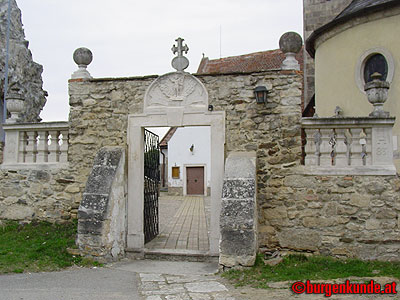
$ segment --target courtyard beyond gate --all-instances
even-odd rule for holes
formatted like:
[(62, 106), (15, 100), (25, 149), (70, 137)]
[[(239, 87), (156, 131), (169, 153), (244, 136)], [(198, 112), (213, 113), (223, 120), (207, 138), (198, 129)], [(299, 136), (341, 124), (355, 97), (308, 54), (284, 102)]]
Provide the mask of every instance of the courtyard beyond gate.
[(150, 242), (145, 245), (146, 249), (154, 251), (159, 250), (186, 253), (207, 253), (209, 249), (208, 225), (209, 221), (209, 197), (195, 196), (171, 196), (161, 193), (159, 201), (160, 211), (159, 209), (160, 221), (160, 234)]

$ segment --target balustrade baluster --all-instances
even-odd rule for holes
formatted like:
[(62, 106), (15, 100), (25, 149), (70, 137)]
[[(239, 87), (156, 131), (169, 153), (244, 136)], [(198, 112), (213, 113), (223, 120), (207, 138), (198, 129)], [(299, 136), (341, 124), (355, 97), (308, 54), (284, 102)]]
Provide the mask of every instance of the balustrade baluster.
[(360, 137), (361, 132), (362, 134), (362, 128), (352, 128), (350, 129), (352, 137), (351, 157), (351, 166), (361, 166), (363, 165), (362, 152), (362, 147)]
[(347, 151), (346, 138), (345, 133), (347, 129), (340, 128), (336, 129), (335, 128), (336, 136), (336, 144), (335, 148), (336, 152), (335, 162), (335, 166), (339, 167), (343, 167), (348, 166)]
[(319, 164), (319, 152), (320, 144), (319, 142), (315, 140), (315, 135), (319, 135), (319, 130), (315, 129), (305, 129), (306, 138), (305, 151), (306, 156), (305, 157), (305, 164), (307, 165), (311, 165), (315, 166)]
[(331, 166), (332, 164), (332, 160), (331, 156), (332, 148), (330, 144), (329, 144), (333, 130), (331, 129), (327, 129), (323, 128), (325, 129), (320, 129), (321, 138), (320, 153), (320, 166)]
[(50, 144), (48, 147), (49, 153), (48, 158), (48, 162), (53, 163), (54, 163), (58, 162), (59, 154), (58, 155), (59, 148), (58, 139), (58, 135), (59, 135), (58, 131), (51, 130), (50, 132), (49, 130), (50, 139), (49, 137), (50, 143)]
[(367, 155), (365, 161), (366, 165), (372, 165), (372, 129), (370, 128), (365, 128), (364, 131), (366, 138), (366, 151)]
[(37, 153), (37, 158), (36, 162), (39, 163), (44, 163), (48, 161), (48, 132), (44, 131), (38, 131), (38, 138), (39, 136), (37, 147), (38, 155)]
[(60, 143), (61, 141), (60, 150), (60, 155), (59, 162), (64, 163), (68, 162), (68, 146), (69, 148), (68, 139), (68, 131), (65, 130), (60, 132)]
[(347, 165), (350, 166), (351, 164), (351, 156), (352, 146), (353, 138), (350, 129), (346, 129), (345, 132), (345, 137), (346, 151), (346, 155)]
[(28, 138), (27, 139), (26, 153), (25, 160), (26, 163), (36, 163), (37, 143), (37, 132), (35, 131), (27, 131), (26, 133)]
[(20, 133), (19, 131), (19, 135), (18, 152), (18, 162), (21, 163), (25, 163), (26, 161), (26, 148), (28, 143), (28, 139), (27, 135), (25, 131), (21, 131)]

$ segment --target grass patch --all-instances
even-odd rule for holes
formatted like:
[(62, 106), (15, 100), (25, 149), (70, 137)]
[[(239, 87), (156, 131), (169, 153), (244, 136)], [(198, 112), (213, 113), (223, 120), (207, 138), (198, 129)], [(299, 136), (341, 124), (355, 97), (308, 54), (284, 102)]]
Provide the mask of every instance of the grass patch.
[(84, 266), (90, 266), (99, 265), (98, 263), (78, 256), (74, 256), (68, 253), (66, 249), (75, 246), (75, 241), (77, 225), (76, 222), (65, 224), (53, 224), (45, 222), (34, 222), (22, 225), (17, 222), (7, 222), (0, 227), (0, 273), (19, 273), (28, 272), (51, 271), (59, 270), (73, 265)]
[(363, 277), (389, 276), (400, 279), (400, 262), (363, 261), (354, 259), (341, 260), (330, 257), (320, 256), (313, 256), (307, 257), (303, 255), (291, 255), (284, 257), (282, 262), (275, 266), (264, 265), (262, 255), (258, 255), (255, 266), (248, 269), (240, 270), (229, 270), (221, 275), (230, 280), (237, 286), (242, 286), (247, 285), (258, 288), (268, 288), (268, 282), (285, 281), (304, 281), (308, 279), (313, 280), (323, 280), (345, 278), (352, 276)]

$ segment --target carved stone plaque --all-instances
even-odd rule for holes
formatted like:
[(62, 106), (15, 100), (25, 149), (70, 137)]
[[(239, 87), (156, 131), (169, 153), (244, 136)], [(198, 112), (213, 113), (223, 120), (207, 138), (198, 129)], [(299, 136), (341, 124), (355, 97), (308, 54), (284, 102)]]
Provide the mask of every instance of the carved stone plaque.
[(185, 72), (173, 72), (161, 76), (152, 83), (145, 94), (144, 105), (144, 112), (165, 110), (166, 108), (183, 107), (185, 111), (203, 111), (208, 109), (208, 93), (204, 86), (197, 78), (190, 74)]

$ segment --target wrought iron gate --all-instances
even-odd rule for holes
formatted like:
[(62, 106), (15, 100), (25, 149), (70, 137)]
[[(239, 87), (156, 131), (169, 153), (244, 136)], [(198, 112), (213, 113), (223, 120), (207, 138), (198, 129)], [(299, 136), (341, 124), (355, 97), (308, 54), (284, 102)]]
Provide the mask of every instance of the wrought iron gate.
[(149, 242), (157, 236), (159, 232), (159, 208), (158, 203), (159, 191), (160, 175), (159, 166), (160, 162), (159, 145), (159, 136), (145, 129), (144, 139), (144, 235), (145, 243)]

